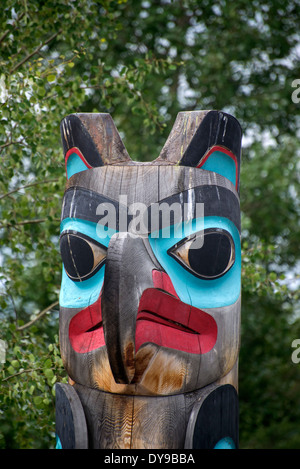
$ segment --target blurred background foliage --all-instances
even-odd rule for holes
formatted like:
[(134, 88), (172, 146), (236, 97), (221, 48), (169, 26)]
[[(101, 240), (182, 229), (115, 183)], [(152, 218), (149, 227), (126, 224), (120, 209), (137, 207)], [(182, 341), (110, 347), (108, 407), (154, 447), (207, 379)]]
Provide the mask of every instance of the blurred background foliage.
[(213, 1), (209, 0), (2, 0), (0, 14), (0, 146), (1, 160), (0, 183), (0, 332), (2, 350), (0, 408), (0, 448), (53, 448), (55, 444), (55, 382), (67, 380), (60, 358), (58, 340), (58, 301), (61, 267), (58, 245), (60, 210), (65, 180), (59, 126), (62, 118), (73, 112), (110, 112), (132, 158), (141, 161), (152, 160), (158, 155), (180, 110), (221, 109), (236, 116), (242, 125), (244, 134), (241, 185), (243, 272), (242, 337), (240, 357), (240, 448), (300, 448), (300, 365), (292, 361), (292, 341), (300, 337), (299, 304), (300, 225), (299, 220), (299, 164), (300, 107), (295, 81), (300, 78), (299, 0)]

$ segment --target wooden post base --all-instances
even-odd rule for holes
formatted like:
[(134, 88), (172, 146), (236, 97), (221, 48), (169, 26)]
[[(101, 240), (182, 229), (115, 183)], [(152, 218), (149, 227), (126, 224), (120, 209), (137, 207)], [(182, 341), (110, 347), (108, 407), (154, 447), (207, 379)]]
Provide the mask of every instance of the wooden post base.
[(56, 384), (56, 407), (57, 411), (56, 430), (62, 449), (77, 449), (81, 448), (100, 449), (212, 449), (216, 447), (238, 448), (238, 400), (237, 393), (234, 387), (228, 384), (220, 386), (212, 385), (194, 392), (168, 396), (139, 396), (121, 395), (104, 392), (77, 384), (73, 386), (65, 384)]

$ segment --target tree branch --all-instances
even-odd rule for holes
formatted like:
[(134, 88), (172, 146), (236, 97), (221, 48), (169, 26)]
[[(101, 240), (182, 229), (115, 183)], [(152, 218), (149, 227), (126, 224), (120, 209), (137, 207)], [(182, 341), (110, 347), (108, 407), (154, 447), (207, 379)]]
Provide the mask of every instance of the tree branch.
[[(20, 221), (21, 222), (12, 223), (6, 222), (8, 223), (2, 223), (0, 226), (0, 228), (11, 227), (16, 228), (17, 226), (29, 224), (35, 224), (42, 223), (48, 221), (48, 218), (39, 218), (41, 219), (36, 219)], [(60, 219), (59, 218), (55, 218), (52, 220), (56, 221), (60, 221)]]
[(29, 54), (25, 57), (17, 64), (11, 69), (10, 74), (14, 73), (18, 68), (19, 68), (32, 57), (39, 52), (42, 48), (43, 47), (52, 41), (55, 37), (63, 31), (61, 30), (60, 30), (54, 34), (47, 40), (43, 43), (38, 46), (33, 52)]
[(5, 148), (11, 145), (25, 145), (27, 144), (23, 143), (24, 139), (23, 139), (19, 141), (12, 141), (6, 142), (6, 143), (1, 145), (0, 148), (0, 152)]
[(18, 327), (16, 330), (19, 331), (21, 331), (29, 327), (37, 321), (49, 311), (53, 308), (59, 304), (59, 301), (56, 301), (50, 305), (39, 313), (34, 319), (23, 325)]
[(42, 368), (35, 368), (31, 369), (24, 369), (21, 371), (15, 373), (2, 379), (2, 382), (4, 382), (10, 379), (20, 375), (24, 373), (28, 373), (36, 371), (42, 370)]
[[(14, 29), (17, 27), (17, 23), (24, 17), (25, 13), (24, 11), (23, 14), (22, 12), (18, 18), (17, 17), (13, 25)], [(6, 30), (0, 38), (0, 43), (5, 39), (8, 34), (9, 34), (10, 30)]]
[(46, 184), (52, 182), (57, 182), (58, 180), (58, 178), (54, 178), (56, 179), (43, 180), (45, 181), (39, 181), (32, 183), (27, 184), (19, 187), (1, 195), (0, 196), (0, 200), (14, 193), (20, 191), (18, 190), (26, 189), (26, 188), (42, 184)]

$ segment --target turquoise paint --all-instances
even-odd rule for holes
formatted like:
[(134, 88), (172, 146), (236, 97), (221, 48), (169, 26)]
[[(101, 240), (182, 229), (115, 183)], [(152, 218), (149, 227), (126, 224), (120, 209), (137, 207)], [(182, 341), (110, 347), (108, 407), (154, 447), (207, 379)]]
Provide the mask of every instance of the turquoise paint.
[(63, 266), (62, 271), (62, 277), (60, 293), (59, 298), (60, 306), (70, 308), (84, 308), (94, 303), (99, 297), (104, 278), (105, 265), (92, 277), (84, 281), (80, 282), (75, 282), (70, 279), (67, 275)]
[[(179, 297), (183, 302), (199, 308), (208, 308), (228, 306), (238, 300), (240, 294), (241, 284), (241, 252), (239, 232), (233, 223), (228, 219), (219, 217), (205, 217), (202, 221), (204, 229), (209, 228), (221, 228), (228, 231), (231, 235), (234, 241), (235, 247), (235, 263), (227, 273), (218, 279), (210, 280), (204, 280), (195, 276), (186, 269), (167, 253), (168, 249), (178, 242), (178, 238), (177, 231), (183, 230), (179, 225), (177, 230), (172, 237), (164, 237), (164, 229), (160, 231), (158, 237), (150, 236), (149, 240), (154, 253), (158, 260), (169, 276)], [(197, 232), (197, 226), (201, 225), (199, 219), (194, 219), (189, 225), (187, 230), (184, 230), (186, 235)], [(157, 232), (153, 235), (157, 236)]]
[(58, 435), (56, 435), (56, 449), (63, 449), (62, 446), (60, 438), (59, 439)]
[[(99, 297), (102, 285), (104, 280), (105, 264), (96, 274), (90, 278), (81, 282), (74, 282), (66, 274), (64, 267), (62, 267), (62, 278), (59, 299), (60, 304), (62, 307), (75, 308), (84, 308), (94, 303)], [(116, 231), (108, 228), (106, 237), (102, 238), (97, 235), (97, 223), (95, 223), (78, 219), (64, 219), (61, 224), (61, 233), (67, 230), (73, 230), (88, 236), (100, 242), (107, 248), (111, 237)]]
[(236, 183), (236, 166), (234, 161), (231, 157), (220, 151), (215, 151), (210, 155), (205, 163), (201, 167), (201, 169), (212, 171), (221, 175), (228, 179), (232, 182), (235, 187)]
[[(187, 223), (174, 226), (172, 235), (169, 234), (169, 227), (150, 235), (149, 240), (154, 253), (160, 263), (170, 277), (176, 291), (181, 301), (199, 308), (206, 308), (221, 307), (231, 305), (239, 298), (241, 286), (241, 256), (240, 237), (235, 225), (226, 218), (216, 217), (206, 217), (201, 219), (195, 219)], [(231, 269), (220, 278), (212, 280), (204, 280), (194, 276), (167, 253), (168, 249), (185, 237), (202, 229), (208, 228), (221, 228), (227, 230), (233, 238), (235, 246), (235, 262)], [(62, 307), (84, 308), (93, 303), (98, 299), (104, 279), (105, 265), (92, 277), (82, 282), (74, 282), (68, 277), (63, 267), (60, 295), (60, 303)], [(111, 238), (116, 231), (108, 228), (106, 238), (98, 237), (96, 223), (75, 219), (65, 219), (61, 224), (61, 232), (68, 230), (73, 230), (86, 235), (100, 242), (107, 247)]]
[(76, 231), (90, 237), (94, 239), (102, 244), (107, 247), (111, 238), (116, 232), (116, 230), (106, 227), (104, 227), (106, 230), (106, 237), (103, 236), (103, 227), (97, 224), (97, 223), (79, 219), (73, 218), (66, 218), (61, 222), (60, 229), (61, 234), (67, 230), (71, 230)]
[(73, 175), (79, 172), (84, 171), (88, 169), (87, 167), (82, 160), (76, 153), (72, 153), (68, 158), (66, 167), (66, 171), (69, 179), (72, 175)]
[(234, 441), (229, 437), (225, 437), (218, 441), (214, 448), (215, 449), (236, 449), (236, 447)]

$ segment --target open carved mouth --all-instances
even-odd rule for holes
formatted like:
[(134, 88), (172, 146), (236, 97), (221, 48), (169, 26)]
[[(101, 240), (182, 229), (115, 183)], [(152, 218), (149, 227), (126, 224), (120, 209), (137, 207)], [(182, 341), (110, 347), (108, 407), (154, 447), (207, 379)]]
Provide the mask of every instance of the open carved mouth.
[(149, 288), (143, 292), (140, 302), (137, 318), (136, 335), (136, 352), (145, 343), (154, 343), (168, 348), (182, 351), (194, 354), (203, 354), (209, 352), (215, 344), (217, 339), (217, 324), (211, 315), (199, 309), (184, 303), (174, 296), (164, 291), (153, 288)]
[(71, 319), (69, 327), (69, 336), (72, 347), (77, 353), (86, 353), (105, 345), (102, 317), (101, 308), (101, 295), (96, 302), (79, 312)]
[[(213, 317), (202, 310), (180, 301), (169, 278), (164, 272), (153, 271), (153, 281), (154, 287), (146, 289), (143, 293), (140, 300), (136, 322), (135, 347), (136, 353), (145, 343), (152, 343), (172, 349), (195, 354), (203, 354), (209, 352), (215, 344), (217, 339), (217, 325)], [(69, 338), (73, 349), (79, 353), (86, 353), (99, 348), (105, 345), (101, 308), (101, 294), (97, 301), (76, 314), (70, 321), (69, 330)]]

